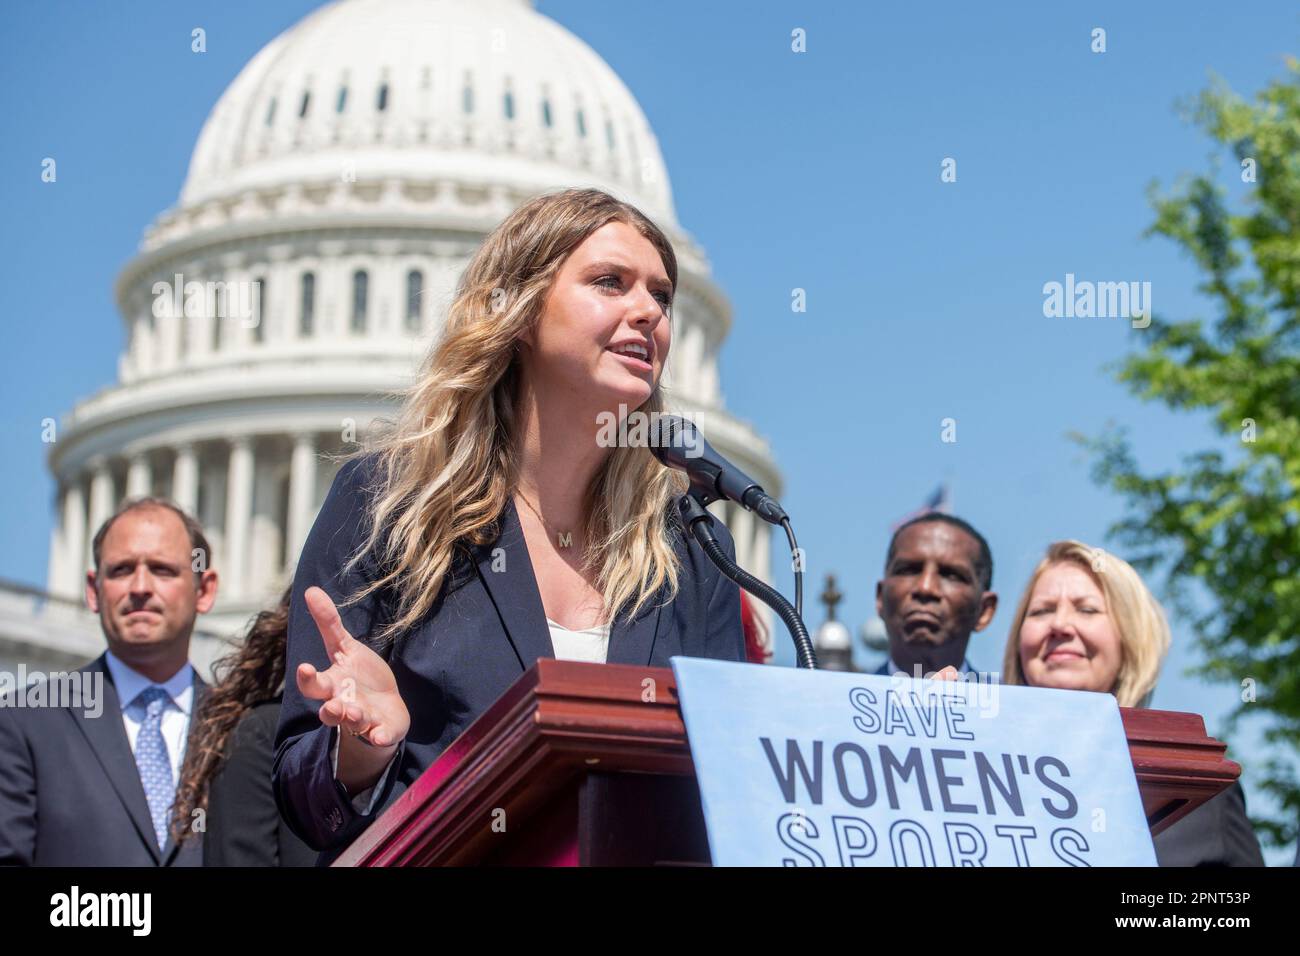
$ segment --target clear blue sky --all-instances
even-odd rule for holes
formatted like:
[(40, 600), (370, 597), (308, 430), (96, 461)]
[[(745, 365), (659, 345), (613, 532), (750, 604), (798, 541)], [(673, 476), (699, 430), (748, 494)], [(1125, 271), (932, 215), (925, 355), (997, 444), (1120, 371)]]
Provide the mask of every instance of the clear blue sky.
[[(1094, 484), (1067, 431), (1098, 433), (1108, 420), (1129, 426), (1144, 465), (1164, 468), (1212, 439), (1203, 421), (1137, 403), (1102, 373), (1140, 335), (1118, 319), (1044, 319), (1041, 286), (1064, 277), (1151, 281), (1156, 311), (1172, 317), (1212, 314), (1195, 293), (1196, 271), (1169, 243), (1140, 235), (1151, 219), (1143, 188), (1206, 167), (1211, 144), (1176, 116), (1175, 103), (1205, 87), (1211, 69), (1246, 94), (1282, 73), (1285, 54), (1300, 53), (1300, 11), (1294, 3), (908, 4), (542, 0), (538, 8), (593, 45), (637, 95), (659, 139), (671, 175), (679, 220), (704, 246), (736, 312), (721, 368), (727, 404), (769, 438), (786, 479), (784, 499), (807, 553), (809, 598), (833, 570), (846, 597), (840, 615), (855, 627), (869, 616), (891, 524), (946, 479), (958, 512), (982, 529), (992, 544), (1004, 610), (970, 650), (975, 666), (996, 670), (1012, 604), (1047, 541), (1069, 536), (1098, 544), (1123, 505)], [(310, 0), (134, 1), (127, 7), (66, 2), (4, 6), (0, 62), (6, 132), (0, 164), (6, 214), (0, 228), (9, 315), (5, 347), (0, 577), (43, 585), (53, 509), (39, 422), (114, 381), (123, 335), (111, 288), (152, 217), (175, 201), (201, 124), (224, 88), (258, 49), (317, 5)], [(1174, 621), (1175, 647), (1154, 705), (1203, 713), (1213, 734), (1238, 693), (1236, 685), (1206, 685), (1181, 675), (1195, 660), (1184, 622)], [(1245, 733), (1231, 754), (1249, 768), (1264, 757), (1253, 733)], [(40, 161), (57, 158), (59, 183), (40, 183)], [(207, 29), (208, 53), (190, 53), (190, 29)], [(806, 28), (808, 53), (789, 51), (793, 27)], [(1092, 28), (1107, 29), (1107, 53), (1089, 51)], [(944, 157), (957, 159), (957, 183), (939, 182)], [(940, 442), (940, 420), (957, 421), (957, 443)], [(794, 287), (807, 289), (808, 312), (790, 312)], [(810, 626), (823, 615), (810, 599)]]

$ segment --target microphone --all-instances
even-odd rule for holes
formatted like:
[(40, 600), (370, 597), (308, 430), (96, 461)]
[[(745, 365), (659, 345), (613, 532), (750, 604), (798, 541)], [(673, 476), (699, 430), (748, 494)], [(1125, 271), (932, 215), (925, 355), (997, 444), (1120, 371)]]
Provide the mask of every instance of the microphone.
[(657, 459), (666, 466), (683, 471), (690, 478), (692, 492), (706, 505), (720, 498), (735, 502), (772, 524), (780, 525), (789, 519), (782, 507), (756, 482), (716, 452), (692, 422), (674, 415), (660, 414), (656, 423), (652, 423), (651, 450)]

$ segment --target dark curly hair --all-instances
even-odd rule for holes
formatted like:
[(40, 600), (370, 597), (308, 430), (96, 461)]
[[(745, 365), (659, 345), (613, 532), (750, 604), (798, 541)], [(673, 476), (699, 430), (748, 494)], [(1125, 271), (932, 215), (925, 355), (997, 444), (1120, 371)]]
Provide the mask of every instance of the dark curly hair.
[(213, 673), (217, 681), (197, 715), (197, 722), (190, 736), (180, 774), (180, 782), (173, 808), (170, 831), (177, 844), (202, 832), (193, 826), (194, 812), (201, 809), (206, 815), (209, 784), (224, 763), (227, 742), (241, 719), (257, 704), (274, 699), (283, 692), (290, 589), (286, 589), (276, 606), (259, 612), (253, 620), (243, 643), (215, 663)]

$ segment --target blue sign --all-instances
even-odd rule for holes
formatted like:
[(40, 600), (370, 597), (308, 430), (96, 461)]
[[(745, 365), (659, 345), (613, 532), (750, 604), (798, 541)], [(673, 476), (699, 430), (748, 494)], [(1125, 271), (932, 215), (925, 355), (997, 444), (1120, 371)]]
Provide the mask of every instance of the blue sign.
[(1111, 695), (965, 681), (945, 682), (894, 676), (837, 673), (676, 657), (672, 663), (701, 794), (713, 863), (725, 866), (1152, 866), (1156, 861), (1116, 700)]

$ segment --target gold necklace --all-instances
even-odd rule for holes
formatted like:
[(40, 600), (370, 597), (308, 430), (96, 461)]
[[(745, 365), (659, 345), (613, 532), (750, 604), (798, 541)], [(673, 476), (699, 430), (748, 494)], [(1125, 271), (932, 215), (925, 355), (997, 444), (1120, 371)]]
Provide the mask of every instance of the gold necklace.
[(546, 531), (555, 535), (558, 547), (563, 548), (571, 547), (572, 543), (572, 534), (569, 532), (556, 532), (540, 514), (537, 510), (522, 492), (517, 490), (515, 493), (527, 506), (538, 519)]

